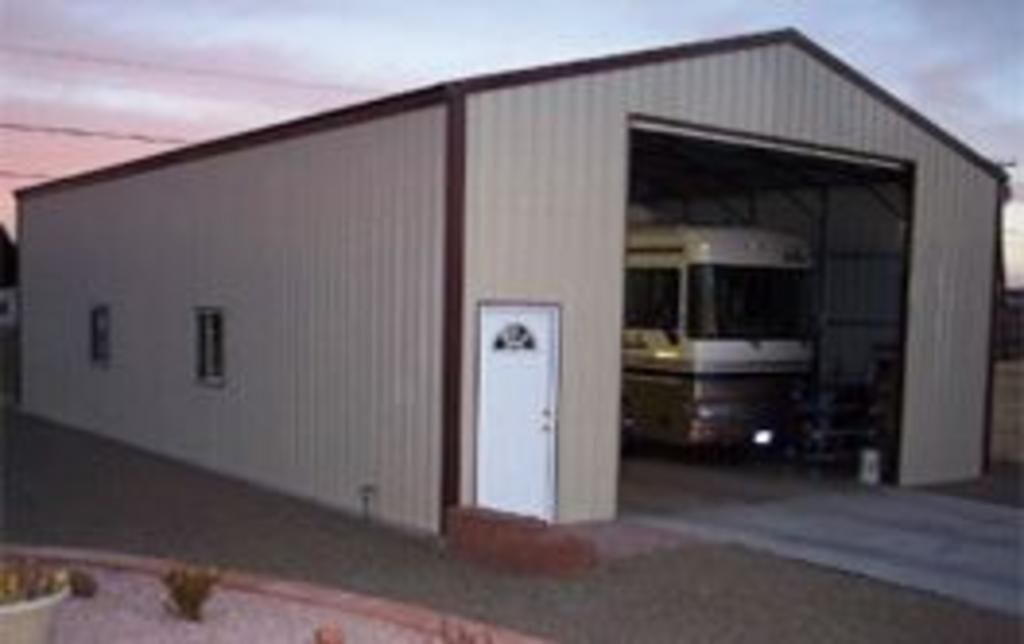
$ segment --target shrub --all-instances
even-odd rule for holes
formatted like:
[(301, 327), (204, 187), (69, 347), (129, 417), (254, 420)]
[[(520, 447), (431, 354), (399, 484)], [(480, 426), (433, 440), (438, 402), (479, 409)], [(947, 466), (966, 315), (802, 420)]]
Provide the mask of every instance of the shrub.
[(64, 570), (47, 566), (31, 559), (10, 558), (0, 560), (0, 605), (4, 605), (31, 600), (59, 593), (68, 586), (68, 574)]
[(91, 598), (95, 596), (98, 590), (98, 584), (94, 576), (80, 569), (71, 569), (68, 574), (71, 595), (76, 598)]
[(162, 580), (168, 591), (171, 605), (177, 614), (185, 619), (198, 622), (202, 620), (203, 606), (212, 593), (214, 587), (220, 579), (220, 574), (217, 569), (208, 567), (180, 566), (173, 568), (164, 575)]
[(441, 641), (444, 644), (491, 644), (493, 640), (491, 634), (486, 630), (457, 619), (446, 619), (442, 622)]
[(314, 634), (314, 644), (345, 644), (345, 638), (343, 632), (339, 627), (331, 626), (322, 626), (317, 628)]

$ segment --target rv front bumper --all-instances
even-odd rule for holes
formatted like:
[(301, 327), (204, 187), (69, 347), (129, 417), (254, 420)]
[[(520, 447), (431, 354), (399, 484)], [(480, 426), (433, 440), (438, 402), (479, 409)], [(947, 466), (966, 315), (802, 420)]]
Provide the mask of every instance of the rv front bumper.
[(799, 376), (745, 376), (722, 378), (659, 378), (628, 373), (624, 383), (624, 430), (628, 438), (682, 445), (752, 445), (766, 447), (789, 442), (797, 438), (802, 426), (801, 380)]
[(684, 443), (691, 445), (715, 445), (736, 446), (749, 445), (763, 447), (770, 447), (780, 443), (788, 442), (795, 430), (789, 423), (759, 423), (755, 424), (735, 423), (711, 423), (694, 419), (681, 434)]
[(683, 431), (687, 443), (696, 445), (713, 444), (738, 445), (748, 444), (767, 447), (786, 440), (798, 429), (799, 423), (793, 409), (773, 403), (761, 405), (747, 401), (741, 402), (697, 402), (688, 424)]

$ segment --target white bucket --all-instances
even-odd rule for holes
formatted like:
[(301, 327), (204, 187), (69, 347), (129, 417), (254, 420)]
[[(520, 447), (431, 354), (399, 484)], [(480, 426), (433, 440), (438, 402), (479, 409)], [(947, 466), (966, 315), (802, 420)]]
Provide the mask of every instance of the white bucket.
[(881, 467), (880, 450), (873, 448), (865, 448), (860, 451), (859, 470), (859, 479), (862, 484), (869, 485), (878, 485), (881, 480)]
[(69, 594), (66, 588), (57, 593), (32, 600), (0, 606), (0, 641), (4, 644), (46, 644), (50, 642), (53, 613), (57, 607)]

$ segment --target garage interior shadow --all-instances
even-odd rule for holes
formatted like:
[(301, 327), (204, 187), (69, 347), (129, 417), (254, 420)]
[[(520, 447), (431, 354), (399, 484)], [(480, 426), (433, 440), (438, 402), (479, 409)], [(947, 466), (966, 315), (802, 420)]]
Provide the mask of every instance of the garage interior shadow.
[(844, 488), (863, 482), (897, 482), (900, 427), (908, 247), (912, 227), (913, 169), (905, 163), (833, 150), (641, 120), (631, 127), (625, 258), (622, 381), (622, 453), (620, 510), (769, 499), (815, 490)]

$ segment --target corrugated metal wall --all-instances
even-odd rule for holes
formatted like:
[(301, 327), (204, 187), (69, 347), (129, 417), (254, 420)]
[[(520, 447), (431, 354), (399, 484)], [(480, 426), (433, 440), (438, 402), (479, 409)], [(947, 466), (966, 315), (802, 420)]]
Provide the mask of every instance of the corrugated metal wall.
[[(32, 198), (22, 204), (21, 233), (24, 294), (24, 408), (33, 413), (340, 508), (361, 512), (360, 486), (376, 486), (373, 513), (381, 520), (433, 532), (439, 524), (441, 331), (445, 113), (438, 107), (194, 161), (123, 179)], [(196, 384), (193, 306), (223, 306), (226, 314), (227, 384), (220, 390)], [(113, 362), (109, 369), (95, 369), (88, 362), (88, 309), (99, 302), (111, 305)]]
[[(559, 518), (566, 521), (614, 515), (618, 457), (619, 343), (627, 151), (628, 115), (641, 114), (724, 127), (909, 159), (917, 163), (916, 217), (910, 311), (915, 321), (908, 340), (909, 375), (905, 402), (902, 477), (909, 484), (976, 475), (980, 466), (987, 354), (989, 288), (996, 192), (994, 180), (917, 126), (793, 45), (785, 44), (491, 91), (471, 96), (468, 105), (467, 196), (466, 347), (475, 347), (473, 316), (479, 299), (526, 299), (563, 302), (563, 372), (559, 435)], [(474, 353), (464, 352), (462, 495), (473, 501)]]

